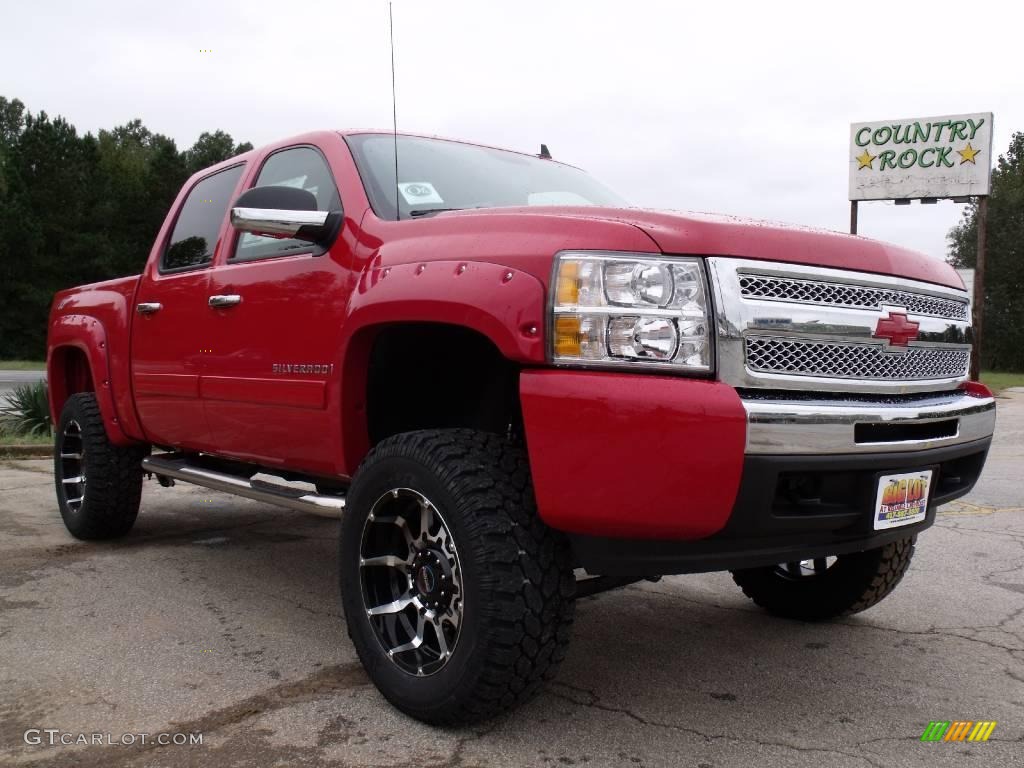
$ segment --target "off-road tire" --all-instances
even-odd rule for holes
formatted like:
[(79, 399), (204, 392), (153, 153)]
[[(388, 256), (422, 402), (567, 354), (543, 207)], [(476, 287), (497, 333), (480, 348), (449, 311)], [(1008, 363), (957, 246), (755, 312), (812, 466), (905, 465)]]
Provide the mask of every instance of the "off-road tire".
[[(55, 436), (54, 457), (54, 473), (57, 499), (61, 515), (68, 530), (76, 539), (97, 540), (118, 538), (128, 533), (136, 520), (140, 503), (143, 477), (141, 461), (149, 452), (146, 446), (116, 446), (109, 441), (95, 395), (91, 393), (80, 393), (70, 396), (64, 406)], [(61, 458), (69, 441), (65, 436), (68, 425), (73, 422), (78, 424), (81, 451), (73, 451), (82, 455), (80, 468), (86, 477), (80, 503), (69, 504), (69, 490), (79, 487), (64, 483), (70, 460)]]
[[(410, 716), (434, 725), (456, 725), (483, 720), (527, 701), (555, 674), (567, 650), (574, 610), (575, 583), (569, 546), (562, 535), (543, 524), (537, 513), (526, 455), (522, 448), (499, 435), (464, 429), (413, 431), (388, 438), (375, 447), (356, 473), (342, 520), (340, 540), (340, 576), (342, 600), (350, 637), (372, 681), (392, 704)], [(395, 488), (409, 488), (426, 496), (443, 516), (458, 551), (465, 599), (459, 638), (445, 666), (425, 677), (407, 673), (389, 658), (367, 615), (359, 572), (364, 525), (374, 504)]]
[(913, 554), (916, 537), (908, 537), (875, 549), (838, 556), (835, 561), (823, 574), (801, 577), (789, 577), (779, 565), (731, 571), (734, 581), (755, 604), (776, 615), (797, 620), (818, 621), (856, 613), (872, 607), (892, 592), (907, 571)]

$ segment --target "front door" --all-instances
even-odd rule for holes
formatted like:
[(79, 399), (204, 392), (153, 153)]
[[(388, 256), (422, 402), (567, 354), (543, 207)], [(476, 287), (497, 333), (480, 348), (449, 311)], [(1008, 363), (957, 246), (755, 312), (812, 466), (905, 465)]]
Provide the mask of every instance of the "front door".
[(208, 446), (209, 432), (200, 395), (200, 380), (208, 347), (211, 312), (207, 304), (210, 270), (229, 204), (233, 198), (243, 170), (241, 164), (214, 173), (198, 181), (186, 195), (158, 260), (150, 263), (140, 281), (132, 323), (131, 370), (136, 407), (147, 439), (157, 445), (200, 450)]
[[(211, 351), (207, 357), (201, 387), (213, 441), (219, 453), (269, 466), (279, 466), (332, 475), (340, 456), (340, 429), (328, 412), (328, 403), (337, 402), (340, 385), (340, 337), (349, 273), (344, 267), (344, 242), (340, 236), (329, 253), (307, 242), (241, 234), (234, 239), (233, 251), (211, 273), (209, 293), (215, 306), (210, 327)], [(341, 211), (341, 199), (326, 160), (316, 148), (305, 145), (279, 150), (266, 157), (253, 186), (296, 186), (316, 195), (319, 210)]]

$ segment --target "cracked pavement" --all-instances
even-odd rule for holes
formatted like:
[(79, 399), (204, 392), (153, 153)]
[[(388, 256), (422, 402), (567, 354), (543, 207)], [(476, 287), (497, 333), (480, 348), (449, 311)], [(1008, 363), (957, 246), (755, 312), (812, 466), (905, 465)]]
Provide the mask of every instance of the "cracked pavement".
[[(472, 729), (432, 730), (394, 711), (370, 685), (345, 634), (336, 585), (336, 523), (184, 485), (169, 489), (147, 481), (139, 521), (126, 540), (102, 544), (77, 542), (66, 533), (56, 510), (49, 461), (0, 461), (0, 764), (68, 766), (561, 766), (905, 766), (1022, 765), (1024, 757), (1024, 392), (999, 399), (997, 435), (982, 480), (969, 497), (941, 509), (936, 525), (921, 536), (910, 572), (893, 595), (866, 613), (822, 625), (774, 619), (754, 607), (725, 574), (681, 575), (580, 600), (572, 647), (558, 677), (536, 700), (511, 714)], [(27, 746), (22, 736), (28, 728), (56, 728), (69, 733), (203, 732), (203, 746)], [(921, 744), (918, 737), (930, 720), (998, 720), (989, 743)]]

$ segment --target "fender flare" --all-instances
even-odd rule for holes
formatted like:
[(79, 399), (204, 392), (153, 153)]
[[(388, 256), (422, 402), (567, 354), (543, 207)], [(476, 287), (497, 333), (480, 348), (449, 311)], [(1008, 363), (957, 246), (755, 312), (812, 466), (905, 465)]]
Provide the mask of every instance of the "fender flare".
[(372, 267), (364, 272), (350, 299), (340, 357), (341, 371), (341, 414), (345, 465), (351, 473), (369, 449), (366, 420), (367, 363), (377, 332), (388, 325), (406, 323), (437, 323), (470, 329), (490, 340), (503, 356), (512, 361), (530, 365), (544, 364), (546, 356), (544, 342), (546, 291), (541, 281), (531, 274), (518, 269), (491, 263), (447, 260)]
[(56, 401), (64, 402), (69, 395), (66, 391), (66, 372), (55, 352), (68, 347), (81, 351), (87, 360), (95, 394), (109, 439), (116, 445), (130, 445), (138, 442), (125, 435), (119, 422), (111, 391), (106, 330), (100, 321), (88, 315), (68, 314), (54, 319), (49, 327), (47, 370), (51, 415), (55, 429), (60, 417)]

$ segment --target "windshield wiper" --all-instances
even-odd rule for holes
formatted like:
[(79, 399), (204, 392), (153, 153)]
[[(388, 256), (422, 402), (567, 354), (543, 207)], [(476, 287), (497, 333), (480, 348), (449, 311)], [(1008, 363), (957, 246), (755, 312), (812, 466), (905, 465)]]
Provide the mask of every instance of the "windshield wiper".
[(415, 217), (419, 217), (441, 212), (467, 210), (464, 208), (434, 208), (432, 209), (419, 209), (410, 211), (408, 216)]

